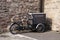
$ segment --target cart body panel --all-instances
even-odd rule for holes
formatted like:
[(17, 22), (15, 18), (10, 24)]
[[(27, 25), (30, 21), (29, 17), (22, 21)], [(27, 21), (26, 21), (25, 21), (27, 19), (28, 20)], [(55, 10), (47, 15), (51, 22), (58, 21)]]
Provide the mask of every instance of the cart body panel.
[[(43, 13), (30, 13), (31, 16), (32, 16), (32, 20), (31, 20), (32, 21), (32, 24), (39, 24), (39, 23), (42, 23), (45, 24), (46, 23), (46, 14)], [(31, 19), (31, 18), (30, 19)]]

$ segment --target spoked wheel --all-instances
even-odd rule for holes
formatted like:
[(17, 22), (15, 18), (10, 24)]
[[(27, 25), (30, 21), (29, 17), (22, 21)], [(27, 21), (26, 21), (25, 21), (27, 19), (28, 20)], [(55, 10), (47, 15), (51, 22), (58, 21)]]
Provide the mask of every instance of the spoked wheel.
[(45, 30), (45, 25), (41, 23), (39, 23), (36, 27), (37, 30), (35, 31), (40, 32), (44, 32)]
[(18, 27), (19, 29), (19, 25), (16, 23), (14, 23), (14, 25), (13, 23), (9, 29), (12, 34), (17, 34), (19, 32)]

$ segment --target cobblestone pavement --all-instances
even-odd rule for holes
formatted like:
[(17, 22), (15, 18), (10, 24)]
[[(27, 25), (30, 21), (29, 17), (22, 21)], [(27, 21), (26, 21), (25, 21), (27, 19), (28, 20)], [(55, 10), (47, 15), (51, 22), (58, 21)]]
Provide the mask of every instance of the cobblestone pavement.
[(14, 34), (8, 33), (0, 34), (0, 40), (60, 40), (60, 33), (54, 32), (50, 31), (52, 32), (39, 33), (32, 33), (34, 32), (30, 33), (25, 33), (13, 35)]

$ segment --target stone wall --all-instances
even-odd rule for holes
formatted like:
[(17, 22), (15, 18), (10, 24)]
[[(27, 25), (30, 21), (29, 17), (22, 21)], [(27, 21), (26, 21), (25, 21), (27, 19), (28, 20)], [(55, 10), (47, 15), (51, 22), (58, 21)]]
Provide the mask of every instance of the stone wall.
[(58, 31), (59, 29), (60, 31), (60, 0), (45, 0), (45, 2), (44, 6), (45, 4), (44, 11), (47, 15), (48, 18), (52, 19), (52, 30)]
[(35, 12), (39, 12), (39, 0), (7, 0), (8, 4), (10, 5), (9, 12), (17, 14), (22, 13)]
[[(0, 0), (0, 29), (5, 28), (11, 23), (10, 19), (13, 18), (11, 17), (17, 14), (19, 14), (20, 16), (20, 14), (24, 15), (28, 13), (39, 13), (40, 9), (40, 0)], [(59, 15), (60, 11), (60, 0), (45, 0), (44, 3), (44, 14), (45, 12), (48, 19), (49, 21), (50, 19), (52, 26), (51, 24), (52, 30), (60, 30), (60, 26), (59, 28), (60, 24), (58, 23), (60, 23), (59, 19), (60, 21), (60, 13)], [(49, 22), (48, 23), (49, 25)]]
[[(4, 26), (6, 23), (6, 22), (9, 18), (8, 19), (9, 14), (8, 16), (8, 10), (9, 10), (7, 6), (6, 7), (6, 3), (7, 5), (6, 0), (2, 0), (1, 2), (0, 0), (0, 26)], [(5, 24), (4, 25), (4, 23), (5, 23)]]
[[(0, 0), (0, 32), (2, 32), (3, 31), (3, 29), (6, 30), (4, 29), (8, 24), (10, 20), (9, 20), (9, 14), (8, 14), (8, 10), (10, 10), (8, 9), (8, 6), (6, 6), (7, 3), (6, 3), (6, 0)], [(4, 28), (2, 29), (2, 28)]]
[(24, 15), (28, 13), (34, 13), (32, 12), (37, 13), (38, 13), (40, 8), (39, 4), (40, 6), (39, 2), (40, 4), (40, 0), (0, 0), (0, 29), (5, 28), (11, 23), (10, 19), (13, 18), (11, 17), (17, 14), (19, 14), (20, 16), (20, 14)]

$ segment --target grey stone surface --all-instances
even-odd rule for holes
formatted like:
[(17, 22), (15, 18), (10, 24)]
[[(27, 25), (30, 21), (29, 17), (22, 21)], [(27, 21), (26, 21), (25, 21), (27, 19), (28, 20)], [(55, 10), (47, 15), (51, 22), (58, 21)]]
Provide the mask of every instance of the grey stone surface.
[(23, 36), (25, 35), (18, 34), (14, 35), (10, 33), (6, 33), (4, 34), (0, 34), (0, 40), (38, 40), (33, 38), (27, 37)]
[(49, 31), (51, 32), (39, 33), (34, 32), (30, 33), (25, 33), (13, 35), (10, 33), (8, 33), (0, 34), (0, 40), (60, 40), (60, 33), (59, 32)]

